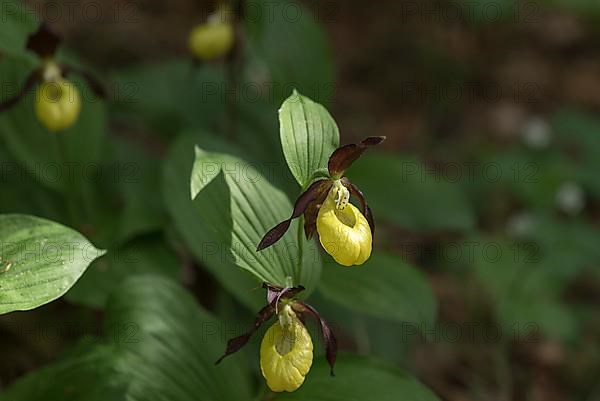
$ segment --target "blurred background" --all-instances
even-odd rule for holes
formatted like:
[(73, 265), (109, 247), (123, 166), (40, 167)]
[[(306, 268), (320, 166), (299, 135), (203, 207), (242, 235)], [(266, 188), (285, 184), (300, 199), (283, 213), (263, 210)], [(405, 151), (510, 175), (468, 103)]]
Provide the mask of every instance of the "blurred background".
[[(0, 124), (0, 159), (11, 171), (3, 175), (0, 213), (23, 212), (68, 222), (116, 255), (96, 262), (66, 298), (28, 313), (15, 313), (0, 317), (0, 388), (8, 386), (19, 377), (60, 357), (82, 337), (102, 332), (103, 306), (113, 284), (132, 274), (151, 271), (183, 282), (207, 308), (232, 323), (234, 332), (250, 324), (254, 311), (228, 292), (224, 277), (193, 248), (195, 233), (175, 194), (186, 196), (185, 181), (173, 179), (191, 166), (190, 146), (197, 142), (208, 149), (235, 149), (295, 200), (298, 191), (284, 164), (279, 146), (277, 108), (294, 88), (327, 106), (338, 123), (343, 143), (353, 143), (373, 134), (388, 136), (381, 148), (365, 155), (347, 174), (364, 192), (379, 224), (373, 263), (381, 267), (371, 276), (368, 267), (338, 277), (326, 259), (321, 286), (311, 300), (336, 328), (343, 349), (374, 355), (407, 369), (446, 400), (600, 400), (600, 182), (596, 174), (600, 174), (600, 4), (592, 0), (363, 1), (351, 0), (308, 0), (297, 3), (248, 2), (234, 60), (193, 65), (186, 46), (190, 30), (215, 10), (216, 2), (184, 0), (72, 1), (25, 1), (33, 11), (64, 37), (63, 56), (91, 69), (109, 88), (102, 133), (82, 140), (95, 144), (96, 168), (79, 188), (82, 207), (68, 218), (58, 183), (43, 166), (22, 161), (31, 157), (14, 134)], [(99, 106), (90, 96), (83, 105)]]

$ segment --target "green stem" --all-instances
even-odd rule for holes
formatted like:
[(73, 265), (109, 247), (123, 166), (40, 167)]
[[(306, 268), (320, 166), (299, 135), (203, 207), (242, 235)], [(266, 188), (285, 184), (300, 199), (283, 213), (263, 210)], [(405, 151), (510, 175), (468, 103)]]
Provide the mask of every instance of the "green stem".
[(65, 198), (67, 205), (67, 212), (69, 217), (69, 223), (74, 227), (78, 221), (77, 214), (77, 202), (70, 187), (69, 176), (68, 172), (69, 160), (66, 144), (66, 140), (63, 133), (59, 132), (60, 133), (52, 134), (56, 136), (58, 145), (59, 153), (59, 157), (64, 169), (66, 179), (63, 184), (63, 195)]
[[(303, 262), (303, 244), (304, 246), (303, 234), (304, 216), (300, 216), (300, 220), (299, 218), (298, 220), (297, 239), (298, 243), (298, 263), (297, 267), (298, 275), (298, 279), (300, 279), (302, 270)], [(303, 284), (301, 283), (296, 283), (299, 284)]]

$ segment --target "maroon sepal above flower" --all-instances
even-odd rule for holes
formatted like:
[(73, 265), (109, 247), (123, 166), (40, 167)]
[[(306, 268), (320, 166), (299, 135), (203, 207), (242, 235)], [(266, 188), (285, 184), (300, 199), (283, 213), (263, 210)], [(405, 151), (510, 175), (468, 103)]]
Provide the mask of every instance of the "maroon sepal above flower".
[(279, 241), (289, 228), (292, 220), (304, 214), (304, 230), (307, 239), (311, 239), (316, 230), (316, 222), (319, 210), (326, 198), (335, 180), (340, 179), (342, 184), (359, 200), (362, 212), (369, 224), (373, 236), (375, 231), (375, 225), (373, 215), (362, 192), (343, 175), (347, 168), (362, 155), (367, 148), (381, 143), (387, 138), (381, 135), (376, 137), (369, 137), (357, 144), (349, 144), (340, 147), (333, 152), (328, 161), (328, 169), (330, 177), (319, 180), (310, 185), (308, 189), (299, 196), (295, 203), (292, 215), (268, 231), (261, 240), (257, 247), (257, 251), (264, 250)]
[(300, 293), (306, 289), (302, 286), (292, 287), (283, 287), (268, 283), (263, 283), (263, 288), (267, 290), (267, 300), (268, 304), (273, 306), (273, 307), (277, 308), (277, 305), (282, 298), (292, 298)]
[(368, 147), (377, 145), (383, 142), (387, 138), (384, 136), (379, 136), (375, 137), (369, 137), (357, 144), (351, 144), (345, 145), (337, 149), (331, 156), (328, 163), (328, 169), (331, 177), (341, 177), (346, 170), (351, 166), (353, 162), (357, 160)]
[(37, 31), (31, 35), (29, 37), (26, 44), (26, 48), (34, 52), (42, 59), (53, 57), (61, 41), (60, 36), (53, 32), (46, 23), (41, 23)]
[(282, 299), (289, 300), (289, 304), (294, 311), (298, 314), (300, 319), (304, 321), (303, 315), (307, 313), (316, 318), (319, 322), (326, 347), (326, 357), (330, 367), (331, 375), (334, 376), (334, 367), (337, 356), (337, 341), (332, 330), (315, 308), (301, 301), (293, 300), (295, 296), (304, 290), (304, 286), (290, 287), (283, 287), (268, 283), (263, 283), (263, 288), (267, 289), (267, 300), (268, 304), (260, 310), (255, 320), (253, 325), (247, 332), (242, 335), (229, 340), (224, 355), (219, 358), (215, 364), (219, 364), (226, 357), (240, 350), (243, 346), (247, 344), (252, 335), (259, 329), (261, 325), (276, 315), (279, 303)]

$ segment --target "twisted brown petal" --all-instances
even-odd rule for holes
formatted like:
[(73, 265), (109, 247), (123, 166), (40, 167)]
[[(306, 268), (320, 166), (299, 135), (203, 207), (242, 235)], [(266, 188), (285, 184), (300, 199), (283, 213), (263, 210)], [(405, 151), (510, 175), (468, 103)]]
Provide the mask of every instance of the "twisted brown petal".
[(0, 112), (4, 112), (14, 106), (26, 95), (28, 91), (32, 89), (40, 80), (39, 70), (35, 70), (28, 76), (23, 86), (19, 92), (14, 96), (6, 100), (0, 104)]
[(361, 207), (361, 211), (367, 220), (371, 229), (372, 236), (375, 232), (375, 225), (373, 216), (370, 208), (367, 203), (363, 193), (357, 186), (350, 182), (350, 180), (345, 176), (341, 181), (344, 186), (349, 190), (351, 194), (355, 196), (359, 201)]
[(326, 357), (330, 367), (331, 376), (335, 376), (334, 371), (334, 367), (337, 356), (337, 341), (332, 330), (316, 309), (306, 303), (299, 301), (295, 301), (293, 308), (296, 306), (298, 312), (308, 312), (319, 321), (323, 337), (326, 347)]
[(223, 359), (232, 354), (240, 350), (243, 346), (247, 344), (250, 338), (258, 329), (261, 325), (272, 317), (275, 313), (275, 308), (270, 304), (261, 309), (253, 325), (248, 332), (242, 335), (229, 340), (226, 349), (225, 354), (216, 361), (215, 365), (219, 364)]
[(81, 76), (85, 80), (87, 84), (96, 96), (100, 98), (107, 98), (107, 92), (102, 82), (98, 79), (92, 74), (88, 71), (71, 65), (61, 65), (61, 70), (65, 77), (71, 73), (74, 73)]
[(309, 205), (316, 199), (323, 189), (326, 183), (331, 181), (327, 179), (323, 179), (315, 182), (303, 193), (300, 196), (295, 203), (293, 212), (290, 218), (280, 223), (266, 233), (257, 247), (257, 251), (260, 251), (276, 243), (285, 233), (289, 228), (292, 220), (302, 215)]
[(377, 136), (375, 137), (369, 137), (357, 144), (350, 144), (342, 146), (333, 152), (329, 159), (328, 166), (329, 173), (331, 177), (339, 177), (351, 166), (353, 162), (357, 160), (368, 147), (377, 145), (384, 141), (387, 137), (383, 136)]

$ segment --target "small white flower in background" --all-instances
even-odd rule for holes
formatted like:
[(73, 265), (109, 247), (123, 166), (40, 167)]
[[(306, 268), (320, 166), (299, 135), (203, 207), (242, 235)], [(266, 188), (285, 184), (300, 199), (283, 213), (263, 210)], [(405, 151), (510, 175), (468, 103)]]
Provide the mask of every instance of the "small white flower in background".
[(534, 149), (543, 149), (549, 147), (551, 140), (551, 128), (547, 121), (540, 117), (530, 117), (523, 125), (521, 133), (522, 139), (525, 144), (526, 145)]
[(506, 231), (507, 235), (513, 238), (520, 239), (526, 238), (532, 234), (535, 228), (536, 222), (534, 217), (531, 213), (527, 212), (520, 212), (522, 213), (515, 214), (509, 218), (506, 224)]
[(572, 182), (568, 182), (561, 185), (556, 196), (556, 203), (558, 208), (562, 211), (570, 215), (575, 215), (581, 212), (585, 206), (585, 194), (582, 188), (577, 184)]

